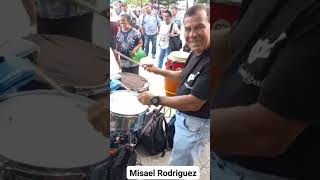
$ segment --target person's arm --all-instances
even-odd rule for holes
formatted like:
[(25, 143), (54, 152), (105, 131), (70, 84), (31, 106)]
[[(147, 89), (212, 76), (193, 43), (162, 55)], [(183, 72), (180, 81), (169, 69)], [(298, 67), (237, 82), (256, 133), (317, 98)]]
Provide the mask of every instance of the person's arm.
[(210, 132), (213, 138), (211, 142), (211, 150), (212, 150), (220, 154), (253, 156), (266, 157), (274, 157), (284, 152), (287, 148), (302, 131), (308, 125), (300, 121), (288, 120), (267, 109), (260, 104), (259, 103), (251, 105), (211, 110), (211, 116), (212, 124)]
[(144, 26), (143, 28), (144, 20), (144, 16), (146, 15), (141, 15), (139, 19), (140, 19), (140, 32), (143, 37), (144, 33), (144, 28), (143, 30)]
[[(161, 105), (169, 107), (182, 111), (198, 111), (203, 105), (206, 101), (198, 98), (197, 97), (190, 94), (189, 95), (173, 96), (172, 97), (166, 96), (160, 96), (159, 99), (160, 97), (159, 105)], [(154, 95), (151, 94), (147, 92), (144, 92), (139, 95), (138, 100), (143, 104), (147, 105), (151, 105), (151, 99)]]
[(37, 20), (37, 14), (35, 0), (21, 0), (26, 11), (30, 19), (30, 25), (33, 26), (36, 24)]
[(174, 22), (173, 25), (173, 32), (171, 33), (170, 34), (171, 37), (178, 36), (180, 35), (178, 27)]
[(141, 46), (142, 48), (143, 43), (141, 38), (138, 42), (138, 44), (133, 48), (132, 53), (133, 54), (135, 54), (138, 50)]
[(164, 70), (156, 67), (152, 64), (153, 65), (149, 64), (144, 64), (146, 65), (143, 65), (147, 71), (152, 72), (152, 73), (160, 75), (172, 80), (180, 81), (182, 77), (182, 71), (176, 71)]
[(161, 21), (159, 17), (160, 16), (156, 16), (157, 24), (157, 35), (159, 35), (161, 23)]
[[(159, 104), (165, 106), (173, 108), (182, 111), (198, 111), (207, 101), (210, 97), (210, 68), (208, 65), (209, 63), (209, 56), (208, 59), (201, 59), (202, 61), (206, 60), (208, 63), (204, 64), (195, 80), (192, 85), (192, 88), (189, 94), (170, 97), (166, 96), (160, 96), (159, 99)], [(154, 96), (151, 94), (146, 92), (141, 94), (140, 94), (138, 100), (143, 104), (151, 105), (151, 98)], [(169, 72), (166, 70), (161, 70), (164, 72)], [(185, 81), (183, 87), (187, 81)]]

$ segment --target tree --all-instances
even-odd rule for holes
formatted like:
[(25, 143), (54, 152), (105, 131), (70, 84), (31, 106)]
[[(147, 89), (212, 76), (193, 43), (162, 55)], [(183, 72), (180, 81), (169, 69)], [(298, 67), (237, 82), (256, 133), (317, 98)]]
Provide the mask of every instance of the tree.
[(209, 4), (209, 0), (196, 0), (196, 3), (202, 3)]
[(126, 0), (125, 2), (128, 4), (138, 6), (142, 6), (147, 3), (149, 3), (149, 0)]
[(173, 5), (176, 4), (177, 0), (150, 0), (150, 3), (157, 5), (158, 5), (158, 3), (161, 5), (168, 7)]

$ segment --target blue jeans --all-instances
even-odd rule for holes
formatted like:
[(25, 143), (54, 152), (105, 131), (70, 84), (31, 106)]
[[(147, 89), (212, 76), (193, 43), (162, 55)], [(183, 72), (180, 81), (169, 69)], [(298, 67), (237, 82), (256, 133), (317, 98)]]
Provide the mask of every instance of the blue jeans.
[(238, 165), (227, 161), (225, 161), (220, 158), (213, 153), (211, 153), (211, 168), (210, 172), (211, 176), (211, 179), (218, 180), (290, 180), (290, 179), (264, 173), (251, 170)]
[(160, 53), (158, 63), (158, 68), (162, 69), (163, 63), (164, 58), (168, 56), (170, 54), (170, 50), (169, 47), (165, 49), (160, 48)]
[[(204, 148), (204, 147), (210, 140), (209, 130), (210, 130), (210, 119), (204, 119), (191, 116), (185, 114), (177, 111), (176, 114), (175, 131), (173, 148), (169, 160), (169, 165), (176, 166), (191, 166), (198, 160), (200, 153)], [(209, 156), (208, 159), (209, 161)]]
[(157, 38), (157, 34), (151, 35), (146, 35), (145, 33), (144, 37), (145, 41), (144, 39), (144, 50), (147, 56), (148, 56), (149, 52), (149, 43), (151, 40), (152, 44), (152, 53), (151, 51), (152, 55), (154, 55), (155, 57), (156, 53), (156, 46)]

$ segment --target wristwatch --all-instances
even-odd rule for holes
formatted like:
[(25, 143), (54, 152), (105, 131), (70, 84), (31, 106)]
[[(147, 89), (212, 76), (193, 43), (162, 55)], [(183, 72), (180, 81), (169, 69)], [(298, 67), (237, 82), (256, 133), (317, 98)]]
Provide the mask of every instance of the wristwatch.
[(160, 100), (159, 96), (153, 96), (151, 99), (151, 101), (152, 105), (157, 106), (159, 105), (160, 101)]

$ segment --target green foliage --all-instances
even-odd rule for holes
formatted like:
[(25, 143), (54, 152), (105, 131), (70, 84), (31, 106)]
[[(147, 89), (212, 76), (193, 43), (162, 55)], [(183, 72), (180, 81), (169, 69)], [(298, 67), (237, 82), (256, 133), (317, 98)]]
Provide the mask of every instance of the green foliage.
[(138, 6), (142, 6), (147, 3), (149, 3), (149, 0), (127, 0), (123, 1), (126, 2), (128, 4)]
[(209, 4), (209, 0), (196, 0), (196, 3), (202, 3)]

